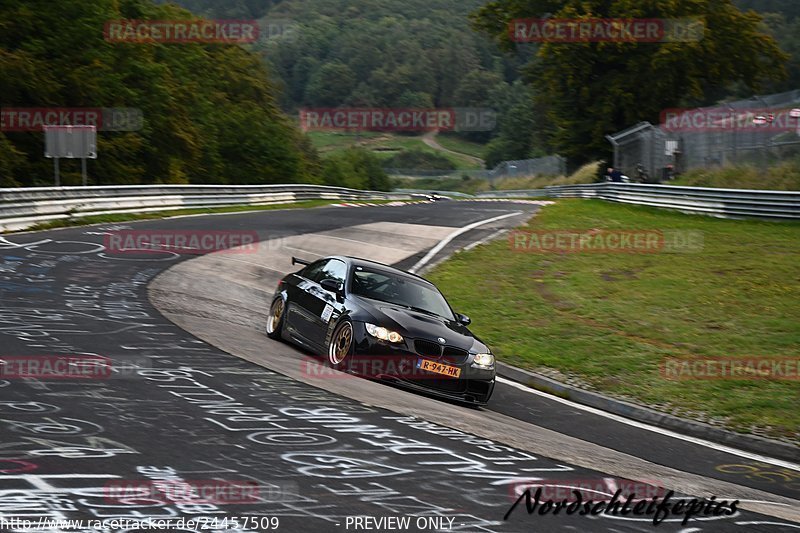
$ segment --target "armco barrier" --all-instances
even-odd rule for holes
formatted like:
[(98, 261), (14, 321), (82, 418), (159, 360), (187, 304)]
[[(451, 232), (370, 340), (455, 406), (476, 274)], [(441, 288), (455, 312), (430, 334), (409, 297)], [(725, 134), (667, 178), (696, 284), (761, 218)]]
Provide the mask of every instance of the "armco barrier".
[[(348, 201), (386, 199), (408, 199), (415, 191), (376, 192), (315, 185), (287, 184), (281, 185), (145, 185), (84, 187), (9, 188), (0, 190), (0, 231), (19, 231), (43, 222), (111, 213), (141, 212), (240, 205), (263, 205), (313, 199), (330, 199)], [(493, 191), (478, 193), (477, 198), (529, 197), (588, 198), (674, 209), (686, 212), (733, 218), (800, 219), (800, 192), (689, 187), (665, 185), (598, 183), (596, 184), (556, 186), (532, 190)], [(459, 193), (438, 192), (455, 196)]]
[(532, 190), (493, 191), (478, 194), (477, 197), (528, 197), (587, 198), (673, 209), (688, 213), (695, 213), (730, 218), (758, 218), (786, 220), (800, 219), (800, 191), (781, 191), (709, 188), (663, 185), (602, 183), (595, 184), (555, 186)]
[(94, 215), (114, 213), (160, 211), (177, 209), (248, 205), (264, 205), (314, 199), (328, 199), (350, 201), (362, 200), (407, 199), (408, 195), (322, 186), (298, 184), (283, 185), (148, 185), (81, 187), (13, 188), (0, 189), (0, 231), (16, 231), (28, 228), (36, 224), (60, 219), (79, 218)]

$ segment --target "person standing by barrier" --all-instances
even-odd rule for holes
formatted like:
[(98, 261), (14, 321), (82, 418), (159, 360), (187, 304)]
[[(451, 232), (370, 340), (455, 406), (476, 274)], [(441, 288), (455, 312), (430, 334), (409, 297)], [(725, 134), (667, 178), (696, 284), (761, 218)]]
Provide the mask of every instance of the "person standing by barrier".
[(608, 182), (612, 182), (621, 183), (623, 182), (623, 175), (621, 171), (612, 167), (608, 167), (607, 172), (604, 179)]

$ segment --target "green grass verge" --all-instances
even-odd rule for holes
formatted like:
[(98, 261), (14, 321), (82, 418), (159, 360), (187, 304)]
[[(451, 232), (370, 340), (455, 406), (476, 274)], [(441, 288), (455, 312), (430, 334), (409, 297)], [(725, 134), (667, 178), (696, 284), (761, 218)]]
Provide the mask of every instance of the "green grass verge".
[(449, 150), (465, 154), (482, 159), (485, 154), (486, 146), (487, 145), (469, 141), (450, 133), (439, 133), (436, 137), (436, 141), (443, 147)]
[[(77, 218), (61, 219), (38, 224), (23, 231), (39, 231), (51, 229), (107, 223), (114, 223), (141, 220), (161, 219), (176, 216), (201, 214), (228, 213), (236, 213), (240, 212), (285, 209), (297, 209), (319, 207), (341, 202), (345, 200), (307, 200), (298, 202), (264, 205), (232, 206), (211, 208), (180, 209), (165, 211), (138, 213), (115, 213), (100, 215), (95, 215)], [(371, 200), (367, 203), (387, 203), (393, 200)], [(357, 201), (347, 203), (366, 203)]]
[(494, 242), (456, 255), (428, 275), (448, 297), (454, 308), (473, 317), (473, 331), (488, 343), (502, 361), (583, 383), (587, 387), (667, 412), (719, 424), (735, 430), (800, 441), (800, 386), (797, 381), (757, 380), (673, 381), (663, 379), (659, 364), (666, 358), (751, 357), (800, 358), (800, 324), (797, 305), (800, 300), (800, 224), (726, 220), (589, 200), (561, 200), (555, 205), (546, 207), (522, 229), (648, 229), (701, 231), (705, 240), (701, 252), (692, 253), (620, 254), (576, 253), (559, 255), (511, 252), (508, 241)]

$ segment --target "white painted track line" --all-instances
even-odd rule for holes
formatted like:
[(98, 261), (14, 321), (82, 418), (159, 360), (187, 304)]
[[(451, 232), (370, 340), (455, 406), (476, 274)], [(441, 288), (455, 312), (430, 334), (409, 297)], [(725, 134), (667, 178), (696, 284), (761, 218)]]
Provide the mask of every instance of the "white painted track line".
[(685, 435), (666, 429), (660, 428), (587, 406), (573, 402), (569, 400), (548, 394), (502, 377), (498, 377), (497, 381), (511, 386), (528, 393), (537, 395), (568, 406), (572, 408), (581, 410), (631, 426), (674, 438), (747, 459), (758, 461), (793, 470), (800, 471), (800, 465), (785, 461), (764, 456), (715, 443), (702, 439)]
[(424, 266), (438, 253), (448, 244), (454, 239), (460, 235), (480, 226), (496, 221), (523, 214), (520, 210), (515, 212), (506, 214), (480, 221), (468, 225), (454, 232), (449, 235), (433, 248), (421, 259), (412, 267), (407, 271), (411, 273), (415, 273)]

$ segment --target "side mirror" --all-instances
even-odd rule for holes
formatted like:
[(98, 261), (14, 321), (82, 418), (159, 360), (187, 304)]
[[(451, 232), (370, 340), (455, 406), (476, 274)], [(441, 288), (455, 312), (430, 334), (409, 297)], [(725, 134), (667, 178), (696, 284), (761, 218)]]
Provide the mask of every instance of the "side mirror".
[(456, 312), (456, 317), (458, 322), (463, 325), (467, 326), (471, 323), (471, 319), (467, 316), (463, 314), (457, 313)]
[(340, 281), (332, 279), (324, 279), (320, 282), (320, 286), (327, 291), (332, 292), (336, 294), (341, 294), (342, 284)]

